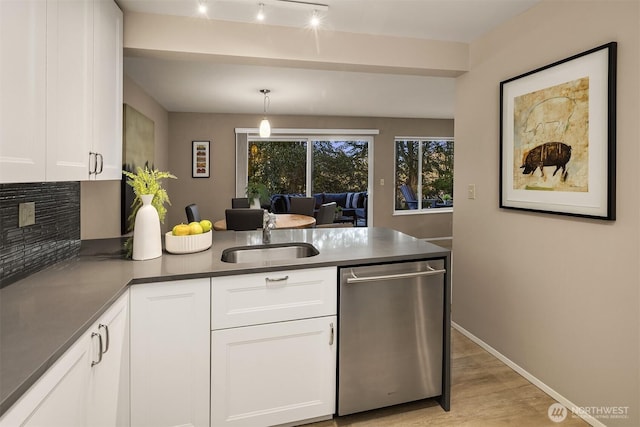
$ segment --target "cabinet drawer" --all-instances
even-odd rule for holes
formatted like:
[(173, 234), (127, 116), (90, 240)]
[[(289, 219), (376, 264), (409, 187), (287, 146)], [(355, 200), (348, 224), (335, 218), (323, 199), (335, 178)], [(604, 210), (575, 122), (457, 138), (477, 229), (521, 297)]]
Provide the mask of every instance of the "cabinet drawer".
[(212, 330), (289, 320), (299, 319), (336, 314), (337, 300), (337, 271), (335, 267), (283, 271), (224, 277), (212, 278)]

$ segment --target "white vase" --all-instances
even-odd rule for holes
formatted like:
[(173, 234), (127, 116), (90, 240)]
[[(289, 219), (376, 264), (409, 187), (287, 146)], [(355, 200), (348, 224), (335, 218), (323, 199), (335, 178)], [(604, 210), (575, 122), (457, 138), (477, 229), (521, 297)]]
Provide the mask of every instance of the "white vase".
[(251, 204), (250, 203), (250, 208), (255, 209), (260, 209), (261, 207), (260, 198), (258, 197), (254, 197)]
[(161, 233), (160, 222), (157, 210), (151, 203), (154, 195), (142, 195), (141, 198), (143, 204), (139, 209), (136, 215), (135, 219), (133, 239), (133, 251), (132, 256), (133, 260), (146, 260), (156, 258), (162, 255)]

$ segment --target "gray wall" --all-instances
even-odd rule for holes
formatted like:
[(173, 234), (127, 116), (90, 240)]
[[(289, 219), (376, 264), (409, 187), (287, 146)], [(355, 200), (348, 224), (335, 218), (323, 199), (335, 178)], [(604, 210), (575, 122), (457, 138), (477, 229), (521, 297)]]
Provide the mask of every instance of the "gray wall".
[[(81, 214), (82, 218), (81, 231), (81, 236), (83, 240), (115, 237), (119, 237), (121, 232), (120, 224), (121, 210), (121, 181), (83, 181), (81, 185)], [(123, 82), (123, 102), (130, 105), (149, 118), (154, 122), (154, 137), (155, 141), (154, 164), (160, 171), (169, 169), (168, 154), (168, 112), (156, 101), (145, 92), (132, 80), (125, 75)], [(164, 228), (168, 227), (167, 221), (165, 221)]]
[[(638, 1), (543, 1), (537, 6), (472, 43), (470, 51), (470, 71), (457, 79), (456, 113), (455, 190), (456, 207), (453, 215), (455, 242), (453, 277), (453, 320), (563, 396), (579, 406), (630, 406), (629, 419), (600, 419), (610, 426), (638, 426), (640, 394), (640, 296), (640, 244), (639, 143), (640, 10)], [(501, 81), (611, 41), (618, 41), (617, 162), (617, 221), (611, 222), (502, 210), (498, 208), (499, 166), (499, 85)], [(477, 184), (477, 200), (466, 200), (467, 184)]]
[[(190, 203), (197, 203), (202, 217), (214, 220), (224, 218), (224, 209), (231, 207), (231, 199), (235, 194), (235, 137), (234, 128), (256, 128), (263, 116), (255, 115), (169, 113), (169, 169), (180, 179), (169, 182), (169, 193), (172, 203), (168, 210), (167, 222), (171, 224), (186, 221), (184, 206)], [(373, 215), (374, 226), (393, 228), (414, 236), (423, 238), (448, 237), (452, 232), (452, 213), (393, 216), (394, 196), (394, 136), (453, 137), (453, 120), (305, 116), (272, 116), (270, 120), (273, 128), (352, 129), (379, 129), (381, 133), (374, 138), (374, 187), (372, 196), (374, 207)], [(211, 141), (211, 178), (191, 178), (191, 141), (200, 139)], [(379, 185), (382, 178), (385, 182), (384, 186)]]

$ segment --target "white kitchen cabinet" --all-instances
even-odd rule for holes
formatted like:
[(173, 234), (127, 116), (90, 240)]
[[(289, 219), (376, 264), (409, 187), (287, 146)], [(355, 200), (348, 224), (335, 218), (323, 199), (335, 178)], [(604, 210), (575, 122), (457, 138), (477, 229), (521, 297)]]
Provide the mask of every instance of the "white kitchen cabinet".
[(98, 162), (96, 173), (90, 175), (97, 180), (120, 180), (122, 176), (122, 137), (123, 87), (123, 14), (113, 0), (94, 0), (95, 7), (94, 16), (93, 97), (93, 130), (92, 147), (93, 159)]
[(101, 334), (103, 342), (103, 354), (101, 360), (93, 367), (91, 376), (90, 393), (88, 397), (87, 425), (94, 427), (111, 427), (115, 426), (122, 427), (129, 425), (129, 324), (128, 295), (120, 298), (101, 318), (94, 330)]
[(122, 145), (122, 70), (123, 22), (122, 13), (113, 0), (24, 0), (0, 2), (0, 44), (2, 63), (0, 67), (0, 182), (76, 181), (94, 179), (121, 179)]
[(92, 130), (93, 104), (94, 0), (47, 0), (47, 95), (46, 99), (47, 111), (47, 156), (46, 177), (48, 181), (77, 181), (89, 179), (89, 154), (93, 134)]
[[(127, 334), (128, 293), (124, 293), (115, 304), (57, 360), (54, 364), (0, 419), (0, 427), (32, 426), (37, 427), (46, 427), (123, 426), (128, 426), (128, 404), (118, 400), (120, 396), (127, 398), (128, 377), (126, 346)], [(109, 348), (105, 353), (108, 329)]]
[(155, 427), (170, 426), (209, 426), (210, 337), (210, 279), (185, 280), (135, 285), (131, 287), (131, 425), (138, 427), (151, 426)]
[(268, 426), (330, 417), (335, 411), (336, 354), (337, 340), (337, 271), (334, 267), (250, 274), (228, 277), (212, 278), (211, 389), (211, 426)]
[(318, 318), (275, 323), (212, 331), (212, 373), (211, 390), (212, 426), (269, 426), (327, 416), (335, 412), (337, 316), (326, 316)]
[(217, 277), (212, 279), (212, 330), (278, 321), (290, 320), (334, 314), (337, 312), (337, 273), (335, 267), (318, 268), (251, 274), (237, 276)]
[(47, 180), (52, 181), (121, 179), (122, 161), (122, 74), (123, 16), (121, 11), (112, 0), (47, 0)]
[(32, 182), (45, 180), (46, 144), (46, 20), (46, 3), (42, 1), (0, 1), (0, 183), (9, 182)]

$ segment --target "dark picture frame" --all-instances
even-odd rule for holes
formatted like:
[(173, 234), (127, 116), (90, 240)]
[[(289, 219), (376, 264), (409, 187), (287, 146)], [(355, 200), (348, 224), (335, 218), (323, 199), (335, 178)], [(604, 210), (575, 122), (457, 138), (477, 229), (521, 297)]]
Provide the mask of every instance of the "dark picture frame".
[(210, 178), (210, 141), (192, 141), (192, 178)]
[(500, 208), (609, 220), (615, 220), (616, 160), (616, 77), (617, 43), (611, 42), (501, 82), (500, 87)]

